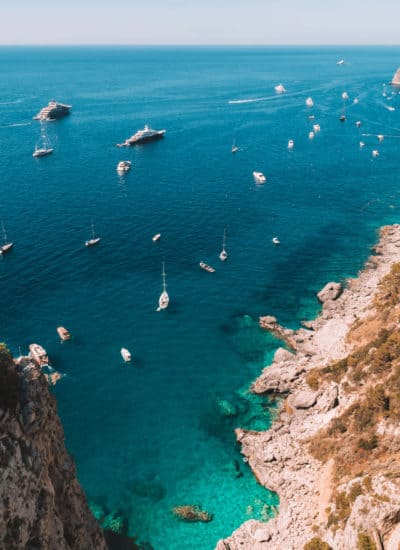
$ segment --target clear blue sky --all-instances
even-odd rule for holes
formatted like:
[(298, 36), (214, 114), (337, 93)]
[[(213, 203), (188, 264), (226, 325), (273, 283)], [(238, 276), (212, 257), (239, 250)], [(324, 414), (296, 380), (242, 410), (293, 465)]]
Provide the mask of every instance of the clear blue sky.
[(0, 0), (0, 44), (236, 44), (399, 44), (400, 0), (185, 0)]

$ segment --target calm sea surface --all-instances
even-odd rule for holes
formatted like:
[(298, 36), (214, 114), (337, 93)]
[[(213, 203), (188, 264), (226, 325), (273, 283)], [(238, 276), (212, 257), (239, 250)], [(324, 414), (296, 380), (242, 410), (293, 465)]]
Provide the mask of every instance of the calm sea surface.
[[(67, 447), (76, 459), (79, 478), (92, 504), (122, 514), (129, 533), (159, 550), (208, 550), (248, 518), (269, 518), (279, 500), (257, 484), (235, 443), (234, 428), (264, 429), (270, 422), (269, 402), (249, 395), (247, 388), (271, 357), (278, 343), (257, 327), (258, 315), (273, 314), (292, 328), (319, 311), (314, 294), (325, 282), (355, 275), (367, 257), (380, 225), (399, 221), (400, 98), (387, 85), (400, 62), (400, 48), (75, 48), (0, 48), (0, 116), (0, 214), (14, 249), (0, 260), (0, 336), (15, 354), (27, 352), (30, 342), (40, 342), (48, 351), (53, 366), (64, 376), (54, 389), (65, 430)], [(31, 118), (52, 98), (73, 105), (70, 116), (46, 126), (55, 152), (49, 157), (34, 160), (32, 153), (39, 134), (39, 123)], [(146, 124), (168, 131), (164, 140), (126, 150), (114, 147)], [(193, 503), (213, 514), (213, 522), (188, 524), (173, 516), (172, 507)], [(165, 261), (170, 307), (165, 312), (155, 312), (161, 288), (161, 261)], [(102, 240), (98, 246), (87, 250), (83, 243), (90, 235), (91, 217)], [(60, 344), (55, 328), (64, 324), (74, 336), (70, 342)], [(132, 160), (132, 170), (122, 178), (115, 171), (118, 160)], [(223, 264), (217, 259), (226, 227), (228, 260)], [(132, 366), (122, 363), (120, 347), (128, 347), (134, 356)], [(268, 183), (258, 187), (251, 176), (254, 169), (265, 173)], [(216, 267), (214, 275), (198, 269), (200, 259)], [(322, 130), (310, 141), (307, 134), (317, 122)], [(345, 90), (347, 122), (339, 122)], [(275, 95), (274, 86), (282, 82), (288, 93)], [(314, 99), (313, 109), (304, 104), (308, 95)], [(163, 234), (158, 244), (151, 241), (155, 232)], [(233, 138), (241, 150), (231, 155)], [(282, 241), (279, 247), (270, 242), (275, 235)], [(294, 150), (287, 150), (288, 139), (294, 139)], [(344, 57), (346, 65), (335, 64)]]

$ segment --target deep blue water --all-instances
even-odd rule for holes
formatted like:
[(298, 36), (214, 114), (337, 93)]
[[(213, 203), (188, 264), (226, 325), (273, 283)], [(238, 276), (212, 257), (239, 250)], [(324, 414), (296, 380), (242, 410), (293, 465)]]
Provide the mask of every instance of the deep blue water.
[[(365, 261), (380, 225), (399, 221), (399, 177), (400, 99), (387, 85), (400, 62), (400, 47), (390, 48), (0, 48), (1, 217), (15, 246), (0, 262), (0, 336), (16, 354), (36, 340), (47, 348), (54, 367), (65, 376), (54, 389), (65, 429), (67, 446), (76, 459), (79, 477), (91, 501), (107, 510), (120, 510), (130, 532), (159, 550), (210, 550), (248, 517), (267, 518), (278, 499), (256, 484), (235, 443), (234, 427), (262, 429), (271, 421), (267, 401), (249, 396), (248, 387), (271, 357), (277, 344), (256, 326), (258, 315), (273, 314), (291, 327), (318, 312), (315, 293), (326, 281), (355, 275)], [(47, 125), (54, 155), (40, 159), (31, 158), (40, 127), (31, 117), (52, 98), (74, 105), (70, 117)], [(127, 150), (114, 147), (146, 123), (168, 130), (164, 140)], [(212, 523), (187, 525), (172, 515), (172, 506), (196, 503), (214, 515)], [(156, 313), (164, 259), (171, 303), (167, 311)], [(85, 249), (92, 216), (102, 241), (96, 248)], [(121, 179), (114, 170), (118, 160), (131, 159), (133, 170)], [(54, 329), (62, 323), (73, 333), (73, 340), (61, 345)], [(236, 407), (237, 417), (223, 417), (217, 403), (224, 398)], [(224, 227), (227, 231), (228, 262), (218, 260)], [(122, 345), (131, 349), (134, 360), (130, 367), (122, 363), (119, 351)], [(349, 94), (346, 123), (339, 123), (344, 90)], [(265, 186), (256, 186), (251, 175), (257, 169), (268, 176)], [(198, 268), (201, 259), (217, 268), (209, 275)], [(307, 136), (315, 122), (322, 130), (311, 142)], [(277, 97), (273, 87), (282, 82), (288, 93)], [(233, 138), (240, 149), (236, 156), (230, 153)], [(156, 245), (150, 238), (159, 231), (163, 236)], [(307, 96), (314, 98), (314, 109), (305, 106)], [(293, 151), (287, 149), (288, 138), (296, 141)], [(377, 147), (381, 156), (372, 159), (371, 151)], [(270, 243), (276, 234), (282, 245)], [(376, 133), (387, 137), (379, 144)], [(348, 63), (337, 67), (340, 57)]]

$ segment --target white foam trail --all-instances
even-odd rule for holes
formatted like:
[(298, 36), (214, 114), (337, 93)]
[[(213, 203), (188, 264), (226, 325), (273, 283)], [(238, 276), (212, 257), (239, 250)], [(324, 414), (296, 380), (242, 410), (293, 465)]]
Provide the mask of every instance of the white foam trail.
[(24, 122), (22, 123), (14, 123), (0, 126), (0, 128), (7, 128), (14, 127), (27, 126), (31, 124), (31, 122)]
[(228, 103), (231, 104), (253, 103), (256, 102), (264, 101), (277, 98), (275, 97), (277, 96), (267, 96), (269, 97), (255, 98), (249, 99), (229, 100)]

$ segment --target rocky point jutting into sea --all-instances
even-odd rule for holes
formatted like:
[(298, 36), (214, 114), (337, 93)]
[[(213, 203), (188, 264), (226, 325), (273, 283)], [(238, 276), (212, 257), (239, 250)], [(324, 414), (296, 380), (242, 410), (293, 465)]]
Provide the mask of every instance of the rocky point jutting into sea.
[(61, 550), (105, 550), (108, 546), (102, 531), (90, 510), (83, 491), (77, 480), (75, 466), (64, 445), (64, 433), (56, 408), (56, 401), (49, 391), (47, 380), (37, 365), (28, 356), (14, 360), (4, 344), (0, 344), (0, 463), (1, 467), (0, 500), (0, 547), (4, 550), (32, 549)]
[(278, 516), (267, 523), (248, 520), (227, 539), (217, 543), (217, 550), (318, 549), (348, 550), (369, 548), (395, 550), (400, 548), (400, 328), (400, 224), (381, 228), (379, 242), (358, 278), (348, 280), (345, 285), (329, 282), (318, 295), (322, 308), (321, 314), (313, 321), (304, 322), (304, 328), (290, 330), (280, 326), (275, 318), (270, 316), (260, 318), (260, 326), (273, 333), (286, 343), (276, 351), (273, 362), (253, 384), (252, 389), (257, 394), (274, 394), (281, 397), (280, 412), (268, 432), (258, 432), (236, 429), (237, 439), (258, 481), (264, 486), (277, 492), (281, 500)]

